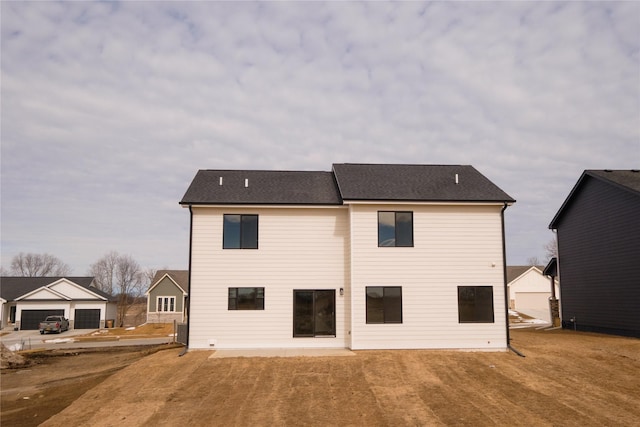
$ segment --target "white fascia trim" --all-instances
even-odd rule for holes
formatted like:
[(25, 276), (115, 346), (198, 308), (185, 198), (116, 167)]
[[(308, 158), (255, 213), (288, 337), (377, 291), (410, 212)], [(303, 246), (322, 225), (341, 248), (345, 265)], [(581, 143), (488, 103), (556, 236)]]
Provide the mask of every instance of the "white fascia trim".
[(107, 298), (103, 297), (98, 294), (95, 293), (89, 289), (83, 286), (79, 285), (74, 282), (70, 280), (65, 278), (62, 278), (50, 284), (46, 285), (47, 288), (49, 288), (63, 282), (67, 283), (77, 288), (94, 296), (98, 299), (102, 301), (107, 301)]
[(50, 285), (46, 285), (36, 289), (15, 299), (14, 301), (21, 301), (43, 290), (52, 294), (62, 299), (67, 301), (71, 301), (73, 299), (56, 291), (47, 287)]
[(274, 205), (259, 205), (241, 204), (237, 205), (227, 204), (222, 205), (218, 204), (206, 205), (191, 205), (192, 208), (210, 208), (227, 209), (225, 208), (234, 209), (284, 209), (282, 208), (291, 209), (345, 209), (348, 207), (344, 205)]
[(160, 279), (151, 286), (147, 292), (145, 292), (146, 295), (150, 295), (150, 293), (160, 282), (166, 278), (167, 278), (182, 292), (183, 296), (187, 296), (187, 294), (185, 290), (168, 274), (170, 273), (165, 273)]

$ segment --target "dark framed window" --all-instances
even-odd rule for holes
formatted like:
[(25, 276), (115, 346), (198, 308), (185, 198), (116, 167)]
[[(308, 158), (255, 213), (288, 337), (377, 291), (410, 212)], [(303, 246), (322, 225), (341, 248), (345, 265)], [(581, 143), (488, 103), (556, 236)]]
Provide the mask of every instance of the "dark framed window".
[(258, 215), (224, 214), (223, 225), (223, 249), (258, 249)]
[(413, 247), (413, 212), (378, 211), (378, 247)]
[(239, 288), (228, 288), (228, 310), (264, 310), (264, 287), (243, 287)]
[(294, 290), (293, 311), (294, 316), (293, 321), (293, 337), (307, 337), (330, 336), (336, 336), (335, 299), (335, 290)]
[(402, 323), (402, 288), (398, 286), (390, 287), (366, 287), (366, 323), (374, 324), (379, 323)]
[(458, 295), (459, 323), (494, 323), (493, 286), (458, 286)]

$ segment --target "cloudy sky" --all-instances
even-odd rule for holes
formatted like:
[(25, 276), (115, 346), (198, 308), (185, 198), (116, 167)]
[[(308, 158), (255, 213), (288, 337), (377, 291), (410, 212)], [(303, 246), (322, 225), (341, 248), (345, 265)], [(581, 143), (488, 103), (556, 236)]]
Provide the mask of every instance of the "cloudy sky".
[(547, 226), (584, 169), (628, 169), (640, 167), (640, 2), (503, 2), (445, 3), (267, 2), (263, 3), (189, 2), (56, 3), (1, 1), (1, 262), (6, 269), (17, 252), (51, 253), (71, 266), (75, 275), (85, 275), (90, 265), (111, 250), (133, 256), (144, 268), (188, 268), (189, 213), (177, 205), (198, 169), (247, 169), (330, 170), (333, 162), (471, 164), (518, 201), (506, 211), (508, 264), (524, 264), (529, 257), (545, 258), (544, 244), (554, 237)]

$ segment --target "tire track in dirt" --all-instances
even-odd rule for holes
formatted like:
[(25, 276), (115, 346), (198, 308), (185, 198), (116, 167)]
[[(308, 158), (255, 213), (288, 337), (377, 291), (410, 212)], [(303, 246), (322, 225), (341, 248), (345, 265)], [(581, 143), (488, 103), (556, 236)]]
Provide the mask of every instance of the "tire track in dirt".
[[(191, 374), (208, 355), (193, 353), (189, 364), (179, 361), (180, 348), (158, 352), (138, 361), (107, 379), (97, 387), (88, 391), (65, 410), (40, 425), (44, 427), (65, 425), (102, 427), (103, 426), (142, 425), (167, 403), (174, 390), (190, 378)], [(87, 411), (88, 407), (97, 409), (93, 411)]]

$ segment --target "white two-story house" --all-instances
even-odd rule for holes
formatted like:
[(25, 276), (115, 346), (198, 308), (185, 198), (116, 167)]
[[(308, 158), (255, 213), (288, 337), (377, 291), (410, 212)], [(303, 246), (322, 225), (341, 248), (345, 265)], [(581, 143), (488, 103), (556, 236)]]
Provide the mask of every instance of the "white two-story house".
[(291, 348), (417, 349), (433, 348), (506, 350), (508, 337), (505, 285), (504, 211), (514, 200), (471, 166), (364, 164), (334, 164), (331, 172), (231, 170), (199, 170), (180, 203), (191, 214), (188, 334), (188, 349)]

